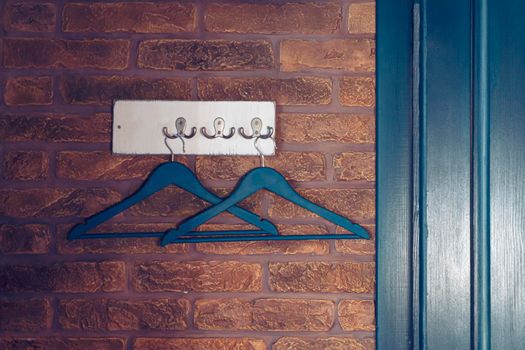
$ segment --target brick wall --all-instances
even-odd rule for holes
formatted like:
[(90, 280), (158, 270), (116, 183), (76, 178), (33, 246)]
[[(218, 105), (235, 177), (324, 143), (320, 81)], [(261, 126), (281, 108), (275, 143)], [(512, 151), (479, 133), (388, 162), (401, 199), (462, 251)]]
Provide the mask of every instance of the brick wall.
[[(375, 131), (374, 118), (374, 4), (360, 1), (337, 0), (312, 2), (254, 1), (243, 3), (197, 1), (143, 3), (89, 2), (4, 2), (2, 12), (3, 31), (0, 79), (1, 112), (0, 123), (0, 349), (96, 349), (289, 350), (372, 349), (374, 345), (374, 241), (336, 241), (215, 243), (159, 247), (157, 240), (141, 239), (66, 241), (70, 226), (133, 193), (154, 167), (168, 158), (164, 156), (140, 157), (117, 156), (110, 153), (111, 102), (115, 99), (252, 100), (278, 101), (277, 156), (268, 159), (269, 165), (282, 172), (303, 195), (374, 230)], [(178, 220), (201, 209), (205, 204), (176, 188), (168, 188), (137, 205), (102, 228), (103, 233), (114, 229), (164, 231)], [(267, 193), (259, 193), (246, 201), (244, 206), (277, 223), (282, 233), (341, 232), (327, 223)], [(225, 195), (246, 171), (258, 165), (257, 157), (178, 157), (193, 168), (206, 185)], [(230, 216), (221, 216), (207, 226), (213, 228), (244, 226)]]

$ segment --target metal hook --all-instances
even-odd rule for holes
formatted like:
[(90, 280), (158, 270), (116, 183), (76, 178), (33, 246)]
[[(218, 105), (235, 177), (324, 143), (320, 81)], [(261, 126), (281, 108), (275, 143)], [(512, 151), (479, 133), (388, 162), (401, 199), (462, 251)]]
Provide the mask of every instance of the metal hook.
[[(259, 136), (255, 138), (254, 142), (254, 146), (261, 158), (261, 167), (265, 167), (265, 160), (264, 155), (258, 144), (259, 139), (267, 139), (268, 137), (263, 136)], [(275, 140), (272, 138), (270, 138), (275, 148), (277, 148), (277, 146)]]
[(182, 143), (182, 149), (184, 154), (185, 152), (185, 142), (182, 136), (177, 133), (178, 134), (170, 134), (167, 127), (163, 127), (162, 131), (165, 137), (164, 142), (170, 151), (171, 153), (171, 160), (173, 163), (174, 159), (174, 153), (172, 149), (169, 145), (167, 141), (169, 139), (180, 139)]
[(241, 136), (247, 139), (257, 138), (266, 139), (271, 137), (273, 133), (273, 128), (268, 126), (267, 129), (268, 130), (267, 134), (261, 134), (262, 126), (262, 120), (257, 117), (252, 119), (251, 124), (252, 131), (252, 135), (247, 135), (245, 132), (243, 127), (239, 127), (239, 132)]
[[(165, 145), (166, 145), (170, 152), (170, 158), (171, 162), (174, 162), (175, 160), (173, 149), (170, 147), (168, 141), (167, 143), (168, 137), (165, 137), (164, 140)], [(184, 149), (184, 146), (183, 147)]]
[(173, 162), (174, 156), (174, 152), (167, 143), (167, 139), (173, 139), (177, 138), (181, 140), (183, 153), (185, 153), (185, 143), (184, 138), (192, 138), (196, 135), (197, 131), (196, 127), (191, 128), (190, 134), (185, 134), (186, 124), (186, 119), (182, 117), (178, 117), (175, 122), (176, 134), (172, 134), (168, 132), (168, 127), (163, 127), (162, 131), (165, 137), (165, 143), (168, 148), (171, 152), (171, 158)]
[(197, 133), (197, 129), (196, 127), (192, 127), (189, 135), (187, 135), (183, 132), (185, 132), (186, 124), (186, 119), (182, 117), (178, 117), (175, 122), (175, 126), (177, 131), (177, 135), (179, 135), (179, 137), (189, 138), (193, 138), (196, 134)]
[(254, 146), (257, 151), (259, 154), (261, 158), (261, 167), (265, 167), (265, 161), (264, 156), (262, 150), (258, 147), (257, 143), (261, 136), (259, 136), (255, 138), (254, 142)]
[(209, 139), (217, 138), (220, 137), (226, 139), (228, 139), (232, 137), (235, 133), (235, 128), (233, 127), (230, 128), (230, 134), (226, 135), (224, 132), (225, 122), (223, 118), (219, 117), (214, 120), (214, 124), (215, 134), (211, 135), (207, 133), (206, 127), (201, 127), (201, 131), (202, 135)]

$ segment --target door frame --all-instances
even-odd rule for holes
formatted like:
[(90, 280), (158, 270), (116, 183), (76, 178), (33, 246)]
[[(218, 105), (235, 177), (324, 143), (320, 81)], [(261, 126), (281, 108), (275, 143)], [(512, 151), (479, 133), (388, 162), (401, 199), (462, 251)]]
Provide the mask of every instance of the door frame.
[(413, 185), (412, 181), (413, 155), (413, 70), (413, 0), (378, 0), (376, 4), (376, 38), (377, 42), (376, 59), (376, 165), (377, 172), (376, 185), (376, 227), (377, 231), (376, 244), (377, 259), (376, 280), (376, 349), (411, 349), (414, 343), (413, 326), (413, 238), (411, 234), (413, 227)]

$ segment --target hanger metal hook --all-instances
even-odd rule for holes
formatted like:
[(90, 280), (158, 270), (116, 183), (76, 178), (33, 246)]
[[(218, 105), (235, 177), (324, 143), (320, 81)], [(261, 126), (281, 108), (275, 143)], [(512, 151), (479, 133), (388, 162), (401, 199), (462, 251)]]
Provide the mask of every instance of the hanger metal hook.
[(241, 136), (247, 139), (258, 138), (266, 139), (271, 137), (273, 133), (273, 128), (268, 126), (267, 129), (268, 132), (266, 134), (262, 134), (261, 132), (262, 128), (262, 121), (260, 118), (256, 117), (252, 119), (251, 124), (252, 134), (250, 135), (246, 134), (243, 127), (239, 127), (239, 132)]
[(230, 139), (235, 133), (235, 128), (233, 127), (230, 128), (230, 132), (231, 133), (227, 134), (224, 133), (225, 123), (224, 119), (220, 117), (219, 117), (214, 120), (214, 125), (215, 133), (212, 135), (208, 134), (206, 127), (201, 127), (201, 131), (202, 135), (209, 139), (218, 138)]
[(196, 135), (197, 131), (197, 127), (192, 127), (189, 135), (185, 134), (186, 124), (186, 119), (182, 117), (178, 117), (175, 122), (175, 126), (177, 131), (177, 135), (182, 138), (192, 138)]
[(164, 142), (167, 148), (169, 149), (170, 153), (170, 161), (173, 162), (175, 161), (174, 157), (174, 153), (172, 148), (170, 147), (168, 141), (167, 143), (168, 137), (165, 137), (164, 140)]
[(182, 149), (184, 154), (185, 152), (185, 142), (183, 138), (178, 134), (170, 134), (167, 127), (163, 127), (162, 131), (165, 137), (164, 142), (167, 147), (170, 151), (171, 156), (170, 158), (173, 163), (174, 159), (174, 153), (173, 149), (169, 146), (168, 139), (180, 139), (182, 143)]
[(261, 137), (262, 136), (259, 136), (255, 138), (254, 142), (254, 146), (258, 153), (259, 153), (261, 161), (261, 167), (265, 167), (265, 159), (262, 150), (259, 148), (258, 143), (258, 142)]

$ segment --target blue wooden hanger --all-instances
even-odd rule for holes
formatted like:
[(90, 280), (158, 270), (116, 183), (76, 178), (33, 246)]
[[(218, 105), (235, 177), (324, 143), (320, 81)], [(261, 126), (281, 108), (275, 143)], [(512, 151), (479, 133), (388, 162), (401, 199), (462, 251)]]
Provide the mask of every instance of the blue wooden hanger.
[[(250, 171), (242, 178), (233, 192), (226, 198), (198, 214), (185, 220), (175, 229), (170, 230), (162, 237), (161, 245), (166, 245), (170, 243), (225, 241), (285, 240), (333, 239), (369, 239), (369, 234), (363, 227), (352, 222), (348, 219), (308, 200), (297, 193), (280, 173), (271, 168), (259, 167)], [(202, 233), (194, 233), (190, 231), (224, 211), (232, 207), (249, 196), (262, 189), (266, 189), (326, 219), (331, 222), (348, 230), (355, 234), (291, 235), (246, 235), (203, 237)]]
[[(200, 182), (190, 169), (181, 163), (175, 162), (168, 162), (160, 165), (153, 171), (140, 189), (134, 194), (120, 202), (89, 218), (83, 223), (75, 226), (69, 233), (68, 239), (91, 238), (110, 238), (141, 237), (162, 237), (166, 232), (135, 232), (101, 233), (93, 234), (87, 232), (144, 199), (161, 190), (169, 185), (175, 185), (193, 194), (201, 199), (213, 204), (221, 203), (222, 199), (204, 188)], [(278, 231), (274, 224), (267, 220), (263, 220), (257, 215), (240, 207), (234, 205), (228, 207), (227, 211), (247, 222), (261, 229), (261, 230), (228, 231), (194, 232), (191, 234), (200, 235), (215, 235), (222, 234), (255, 235), (259, 234), (272, 235), (277, 235)]]

